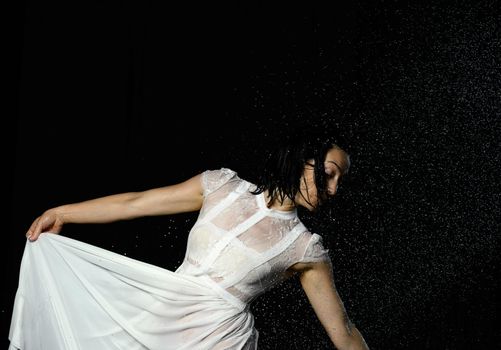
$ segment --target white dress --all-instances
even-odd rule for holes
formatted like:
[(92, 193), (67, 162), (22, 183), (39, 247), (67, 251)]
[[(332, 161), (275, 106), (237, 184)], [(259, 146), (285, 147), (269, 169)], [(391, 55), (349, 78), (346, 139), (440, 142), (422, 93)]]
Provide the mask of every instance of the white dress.
[(123, 350), (150, 349), (154, 350), (211, 349), (257, 349), (258, 335), (250, 308), (251, 302), (258, 296), (292, 275), (286, 270), (296, 262), (330, 261), (328, 250), (323, 248), (321, 236), (310, 233), (300, 221), (295, 211), (285, 212), (266, 208), (263, 194), (253, 195), (248, 191), (256, 187), (238, 176), (233, 170), (223, 168), (218, 170), (208, 170), (203, 173), (204, 202), (198, 218), (189, 234), (184, 261), (175, 272), (149, 264), (85, 243), (59, 235), (43, 233), (37, 241), (26, 243), (21, 266), (19, 285), (16, 295), (9, 336), (11, 350)]

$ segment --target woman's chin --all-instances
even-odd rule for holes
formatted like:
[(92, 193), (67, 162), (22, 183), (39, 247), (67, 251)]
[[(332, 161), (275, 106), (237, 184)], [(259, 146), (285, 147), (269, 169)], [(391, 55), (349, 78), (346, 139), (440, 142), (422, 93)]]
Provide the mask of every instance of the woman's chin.
[(316, 212), (318, 210), (319, 206), (319, 204), (318, 203), (314, 203), (311, 205), (307, 205), (307, 207), (306, 207), (308, 211), (312, 212)]

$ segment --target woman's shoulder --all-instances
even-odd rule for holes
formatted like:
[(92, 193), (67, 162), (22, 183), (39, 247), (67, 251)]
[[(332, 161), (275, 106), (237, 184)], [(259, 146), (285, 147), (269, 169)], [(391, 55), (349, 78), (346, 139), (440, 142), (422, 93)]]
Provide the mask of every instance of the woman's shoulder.
[(317, 263), (328, 263), (330, 260), (329, 250), (325, 247), (322, 236), (316, 233), (306, 230), (300, 236), (296, 241), (295, 247), (297, 260), (293, 265), (289, 267), (289, 270), (298, 272), (308, 268)]
[(223, 167), (216, 169), (208, 169), (203, 172), (202, 175), (209, 180), (218, 181), (227, 181), (233, 178), (238, 178), (238, 173), (235, 171), (229, 168)]
[(207, 170), (202, 173), (202, 181), (205, 192), (209, 193), (214, 191), (226, 184), (230, 182), (239, 181), (243, 181), (239, 177), (237, 172), (229, 168), (223, 167), (218, 169), (211, 169)]

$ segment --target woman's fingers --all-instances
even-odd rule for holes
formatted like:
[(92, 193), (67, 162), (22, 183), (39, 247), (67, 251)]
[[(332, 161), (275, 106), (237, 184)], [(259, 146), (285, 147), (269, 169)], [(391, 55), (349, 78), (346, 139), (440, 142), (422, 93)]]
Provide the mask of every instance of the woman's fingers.
[(34, 221), (27, 234), (27, 238), (31, 241), (36, 241), (42, 232), (48, 229), (51, 229), (54, 224), (55, 218), (51, 216), (42, 215)]
[(41, 217), (38, 217), (38, 218), (34, 220), (27, 232), (26, 235), (27, 238), (31, 240), (31, 239), (34, 235), (36, 232), (37, 227)]

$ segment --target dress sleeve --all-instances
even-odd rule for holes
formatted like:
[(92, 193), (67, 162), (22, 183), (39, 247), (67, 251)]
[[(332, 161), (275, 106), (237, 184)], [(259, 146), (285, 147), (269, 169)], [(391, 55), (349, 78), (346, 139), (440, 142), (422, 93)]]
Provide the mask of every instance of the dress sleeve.
[(320, 262), (324, 261), (328, 262), (330, 261), (330, 257), (328, 253), (330, 249), (325, 249), (323, 245), (323, 241), (321, 236), (317, 234), (312, 234), (302, 258), (298, 261), (306, 263), (311, 262)]
[(228, 182), (228, 181), (237, 176), (236, 172), (230, 169), (226, 168), (222, 168), (217, 170), (207, 170), (202, 173), (202, 184), (205, 197), (206, 196), (215, 191)]

